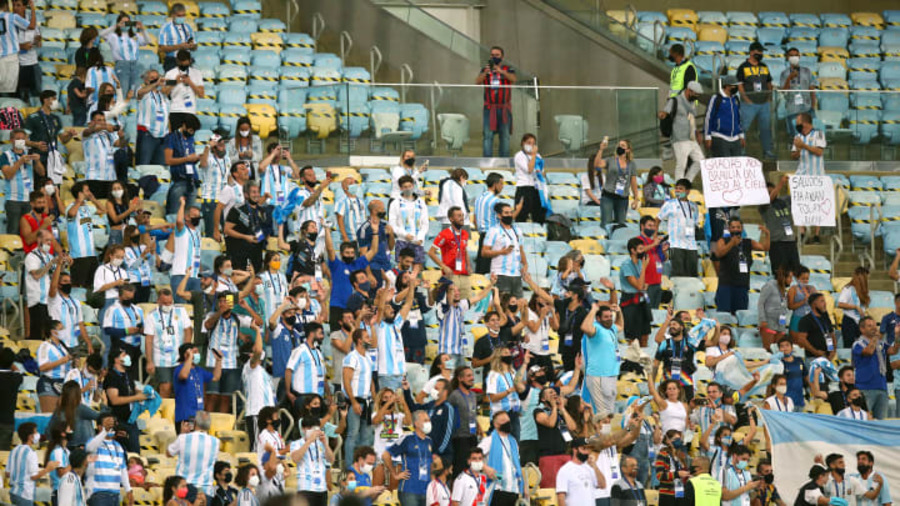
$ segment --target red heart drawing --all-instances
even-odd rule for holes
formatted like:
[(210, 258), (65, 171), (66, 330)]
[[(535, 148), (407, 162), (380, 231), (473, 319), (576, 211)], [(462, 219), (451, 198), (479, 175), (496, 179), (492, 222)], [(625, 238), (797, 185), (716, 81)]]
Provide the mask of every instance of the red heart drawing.
[(733, 204), (739, 203), (742, 197), (742, 192), (739, 188), (734, 190), (731, 190), (723, 192), (722, 197), (724, 201)]
[(826, 200), (821, 203), (820, 208), (821, 211), (824, 216), (828, 216), (831, 214), (832, 210), (832, 205), (831, 201), (827, 200)]

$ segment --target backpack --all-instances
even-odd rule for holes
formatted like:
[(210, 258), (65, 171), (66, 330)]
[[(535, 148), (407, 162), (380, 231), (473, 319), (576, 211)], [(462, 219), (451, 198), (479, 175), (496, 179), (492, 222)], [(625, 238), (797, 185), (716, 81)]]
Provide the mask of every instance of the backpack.
[(0, 130), (11, 130), (23, 127), (24, 120), (21, 113), (14, 107), (10, 106), (4, 108), (0, 108)]
[(553, 214), (546, 218), (548, 238), (549, 241), (561, 241), (567, 243), (573, 239), (573, 235), (571, 230), (572, 224), (571, 220), (567, 217), (561, 214)]
[(672, 136), (673, 130), (674, 119), (677, 113), (678, 104), (677, 97), (672, 97), (667, 100), (673, 102), (671, 113), (667, 114), (664, 118), (660, 120), (659, 126), (661, 135), (664, 137), (668, 138)]

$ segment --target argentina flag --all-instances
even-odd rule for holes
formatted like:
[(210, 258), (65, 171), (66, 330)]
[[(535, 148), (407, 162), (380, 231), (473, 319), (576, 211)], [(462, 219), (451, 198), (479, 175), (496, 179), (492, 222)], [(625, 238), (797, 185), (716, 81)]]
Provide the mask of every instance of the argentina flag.
[(783, 498), (788, 504), (792, 503), (798, 489), (809, 481), (808, 472), (817, 454), (825, 458), (830, 452), (844, 455), (848, 477), (856, 474), (856, 452), (864, 450), (870, 451), (875, 459), (874, 469), (884, 475), (887, 483), (893, 484), (900, 483), (900, 461), (897, 457), (900, 452), (900, 420), (864, 421), (825, 415), (760, 410), (772, 442), (772, 460), (776, 486), (783, 494)]

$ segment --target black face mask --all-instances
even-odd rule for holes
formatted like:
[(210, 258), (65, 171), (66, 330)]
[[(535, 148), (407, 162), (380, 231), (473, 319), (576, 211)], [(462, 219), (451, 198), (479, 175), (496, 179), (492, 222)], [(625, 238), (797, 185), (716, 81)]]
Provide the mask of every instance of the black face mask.
[(195, 227), (199, 226), (201, 222), (201, 217), (191, 217), (190, 220), (191, 225)]
[(58, 287), (59, 291), (66, 295), (69, 295), (73, 286), (70, 284), (60, 284)]
[(413, 167), (415, 164), (415, 158), (413, 157), (411, 158), (409, 158), (404, 161), (404, 165), (408, 166), (409, 167)]
[(502, 357), (501, 358), (501, 362), (503, 362), (505, 364), (512, 364), (513, 362), (513, 357), (511, 356), (504, 356)]
[(510, 312), (514, 312), (518, 311), (518, 306), (514, 305), (510, 305), (508, 308), (508, 309)]
[(500, 221), (505, 225), (512, 225), (513, 221), (513, 217), (511, 216), (501, 216)]
[(846, 469), (844, 468), (838, 468), (834, 469), (834, 472), (840, 476), (843, 477), (846, 471)]
[(317, 240), (318, 234), (317, 232), (312, 232), (307, 234), (307, 237), (309, 241), (313, 241), (313, 242)]
[(355, 260), (356, 259), (355, 256), (342, 256), (342, 261), (349, 264), (349, 263), (353, 263)]
[(225, 483), (229, 483), (231, 482), (233, 478), (233, 474), (230, 472), (228, 472), (224, 474), (223, 480)]
[(390, 318), (385, 317), (383, 319), (385, 323), (392, 324), (394, 323), (395, 319), (394, 317), (390, 317)]
[(41, 215), (44, 213), (44, 209), (42, 208), (33, 208), (33, 210), (37, 215)]
[(616, 154), (619, 156), (621, 156), (625, 155), (626, 151), (624, 147), (623, 149), (620, 145), (616, 150)]
[(763, 57), (762, 53), (758, 53), (753, 55), (757, 62), (762, 62), (763, 58)]
[(385, 219), (387, 215), (388, 214), (384, 211), (380, 211), (382, 212), (378, 212), (377, 215), (379, 219)]
[(589, 454), (585, 454), (578, 452), (575, 453), (577, 459), (581, 462), (583, 463), (587, 461), (589, 457)]
[(296, 316), (288, 316), (290, 317), (285, 317), (285, 322), (288, 326), (293, 327), (296, 323)]
[(803, 132), (803, 125), (801, 124), (795, 124), (795, 128), (797, 132), (797, 133), (802, 134)]
[(305, 181), (305, 184), (310, 187), (315, 187), (318, 183), (318, 182), (314, 180), (315, 181)]
[(864, 403), (862, 397), (858, 397), (858, 398), (853, 399), (849, 402), (853, 405), (858, 407), (862, 407)]
[(344, 323), (341, 324), (342, 329), (348, 332), (352, 330), (353, 328), (352, 324)]
[(764, 476), (764, 480), (766, 484), (772, 484), (774, 481), (774, 474), (771, 474), (771, 473)]
[(505, 433), (511, 433), (512, 427), (511, 421), (507, 421), (499, 426), (498, 430)]
[(639, 260), (643, 260), (646, 256), (646, 252), (642, 252), (644, 253), (639, 253), (638, 252), (637, 257)]
[(189, 64), (187, 65), (178, 65), (179, 70), (182, 72), (188, 72), (190, 66)]
[(122, 299), (121, 301), (120, 299), (120, 304), (124, 307), (130, 307), (132, 304), (132, 300), (130, 299)]
[(544, 375), (540, 375), (542, 376), (535, 376), (534, 381), (538, 383), (540, 385), (545, 385), (549, 381), (547, 377)]
[(675, 58), (674, 56), (670, 54), (667, 59), (670, 62), (675, 62)]

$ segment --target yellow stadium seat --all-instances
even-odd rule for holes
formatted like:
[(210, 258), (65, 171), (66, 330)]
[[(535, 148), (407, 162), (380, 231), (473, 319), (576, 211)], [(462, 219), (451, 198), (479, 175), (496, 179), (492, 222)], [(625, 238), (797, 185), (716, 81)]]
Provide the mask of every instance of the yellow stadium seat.
[(272, 132), (277, 128), (276, 122), (277, 118), (277, 112), (274, 107), (268, 104), (244, 104), (250, 119), (253, 131), (257, 133), (263, 140), (267, 139)]
[(705, 291), (710, 292), (715, 292), (717, 289), (718, 281), (718, 277), (704, 277), (703, 280), (705, 287)]
[(534, 463), (529, 463), (521, 467), (527, 488), (529, 489), (529, 496), (534, 497), (537, 493), (540, 485), (541, 477), (541, 473), (538, 467)]
[(23, 250), (23, 245), (21, 237), (19, 235), (11, 234), (0, 234), (0, 250), (1, 250), (12, 255), (19, 251)]
[[(200, 17), (200, 12), (198, 4), (194, 0), (190, 0), (182, 1), (179, 0), (173, 3), (181, 3), (184, 5), (187, 16), (191, 22), (195, 21), (196, 19)], [(173, 4), (171, 0), (168, 2), (170, 9)], [(196, 27), (194, 29), (196, 32)]]
[(652, 207), (641, 207), (638, 211), (641, 217), (646, 216), (650, 216), (654, 218), (657, 218), (660, 208)]
[(211, 238), (206, 237), (201, 239), (201, 250), (218, 251), (222, 251), (222, 247), (221, 243), (217, 242)]
[(487, 334), (487, 328), (482, 326), (473, 326), (471, 329), (471, 333), (473, 336), (475, 342), (476, 342), (485, 335)]
[(585, 255), (592, 255), (603, 254), (604, 252), (603, 246), (597, 240), (591, 239), (577, 239), (569, 242), (569, 244), (574, 250), (578, 250)]
[(636, 17), (634, 11), (628, 10), (608, 10), (606, 12), (607, 16), (613, 19), (618, 23), (629, 26), (633, 25), (636, 20)]
[(175, 404), (174, 399), (162, 399), (162, 403), (160, 407), (159, 412), (162, 417), (167, 419), (173, 423), (173, 429), (174, 427), (174, 420)]
[(284, 43), (281, 36), (277, 33), (265, 32), (259, 33), (251, 33), (251, 40), (253, 45), (253, 49), (262, 50), (271, 50), (279, 54), (284, 47)]
[(532, 499), (537, 506), (558, 506), (558, 500), (555, 488), (543, 488), (537, 490), (537, 495), (533, 496)]
[(114, 0), (109, 7), (109, 12), (116, 14), (124, 13), (133, 15), (138, 13), (138, 7), (135, 1), (127, 0)]
[(698, 17), (695, 11), (690, 9), (669, 9), (665, 12), (668, 18), (671, 26), (682, 26), (694, 29), (698, 22)]
[(96, 13), (107, 14), (108, 10), (107, 2), (104, 0), (80, 0), (78, 8), (79, 12), (84, 13)]
[(840, 292), (843, 288), (845, 286), (851, 281), (852, 277), (833, 277), (831, 280), (834, 292)]
[(328, 104), (320, 103), (308, 103), (303, 105), (307, 112), (307, 126), (310, 131), (315, 133), (318, 139), (327, 139), (331, 133), (337, 130), (337, 115), (334, 107)]
[(846, 80), (838, 78), (822, 78), (818, 80), (819, 82), (819, 89), (828, 90), (849, 90), (849, 85)]
[(147, 490), (139, 487), (133, 487), (133, 494), (134, 504), (139, 505), (155, 506), (161, 503), (160, 498), (154, 490), (162, 490), (160, 488)]
[(46, 26), (49, 28), (62, 29), (60, 30), (73, 29), (77, 27), (75, 14), (72, 12), (60, 10), (51, 10), (45, 11), (46, 21)]
[(27, 348), (31, 352), (33, 356), (37, 356), (37, 351), (40, 346), (44, 341), (36, 340), (25, 339), (18, 342), (20, 348)]
[(480, 274), (471, 274), (469, 280), (472, 290), (480, 291), (486, 287), (488, 283), (488, 279), (484, 275)]
[(240, 453), (234, 454), (234, 456), (237, 460), (239, 466), (249, 463), (258, 464), (258, 456), (256, 452), (244, 452)]
[(821, 46), (817, 50), (821, 62), (839, 62), (846, 66), (846, 60), (851, 56), (845, 47)]
[(141, 204), (143, 211), (150, 211), (151, 218), (165, 218), (165, 210), (158, 202), (150, 200), (143, 200)]
[(209, 413), (211, 418), (211, 425), (209, 433), (216, 436), (221, 431), (233, 431), (235, 423), (235, 415), (228, 413)]
[(688, 193), (688, 200), (695, 203), (699, 206), (700, 205), (705, 205), (705, 201), (702, 193), (699, 190), (693, 189)]
[(216, 436), (222, 441), (221, 451), (228, 453), (242, 453), (250, 451), (250, 443), (248, 434), (244, 431), (232, 430), (223, 430), (218, 432)]
[(362, 178), (357, 169), (350, 167), (333, 167), (328, 169), (332, 176), (333, 181), (340, 182), (344, 179), (349, 177), (353, 179), (357, 183), (362, 183)]
[(438, 348), (437, 344), (431, 343), (426, 345), (426, 359), (429, 364), (434, 361), (438, 354)]
[(177, 463), (177, 457), (168, 457), (163, 448), (161, 453), (146, 455), (145, 456), (148, 466), (158, 470), (171, 467), (174, 468)]
[(645, 497), (647, 501), (647, 506), (659, 506), (659, 497), (658, 490), (653, 490), (645, 489)]
[(724, 27), (710, 24), (704, 24), (697, 27), (698, 36), (698, 40), (703, 41), (710, 41), (719, 42), (723, 44), (727, 41), (728, 33)]
[(433, 287), (442, 276), (442, 272), (438, 269), (430, 269), (428, 270), (424, 270), (421, 275), (424, 280), (429, 284), (429, 289)]
[(147, 453), (155, 453), (159, 452), (157, 440), (151, 435), (147, 434), (140, 434), (139, 439), (141, 451)]
[(175, 433), (174, 428), (170, 429), (164, 430), (159, 430), (153, 433), (153, 437), (157, 442), (157, 446), (161, 451), (165, 451), (169, 444), (170, 444), (177, 438), (177, 434)]
[(855, 25), (866, 26), (870, 26), (882, 30), (885, 28), (885, 22), (881, 14), (872, 12), (857, 12), (850, 15), (851, 19)]

